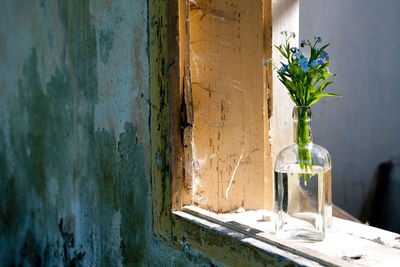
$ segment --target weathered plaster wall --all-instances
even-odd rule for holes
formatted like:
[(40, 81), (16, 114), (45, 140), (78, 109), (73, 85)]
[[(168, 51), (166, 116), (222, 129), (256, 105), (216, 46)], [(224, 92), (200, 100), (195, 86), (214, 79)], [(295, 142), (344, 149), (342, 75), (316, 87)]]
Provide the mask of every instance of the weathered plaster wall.
[(168, 248), (152, 238), (150, 174), (149, 80), (148, 1), (112, 0), (11, 1), (2, 1), (0, 16), (0, 266), (67, 266), (105, 266), (168, 265), (209, 264), (199, 256), (193, 256)]

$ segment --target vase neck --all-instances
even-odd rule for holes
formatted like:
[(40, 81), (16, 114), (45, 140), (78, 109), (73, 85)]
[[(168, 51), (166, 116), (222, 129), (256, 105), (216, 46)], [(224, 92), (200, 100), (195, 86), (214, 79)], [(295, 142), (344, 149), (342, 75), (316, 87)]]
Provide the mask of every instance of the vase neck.
[(312, 143), (312, 132), (311, 128), (312, 112), (310, 107), (308, 106), (301, 107), (297, 106), (296, 105), (293, 109), (292, 117), (293, 119), (293, 133), (294, 141), (297, 145), (302, 146), (306, 146)]

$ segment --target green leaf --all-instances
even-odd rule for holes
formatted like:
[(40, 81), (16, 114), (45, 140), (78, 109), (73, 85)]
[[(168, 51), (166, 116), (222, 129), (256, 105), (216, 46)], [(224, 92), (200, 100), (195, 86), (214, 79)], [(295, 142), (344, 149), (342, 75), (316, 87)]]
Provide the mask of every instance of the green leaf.
[(276, 46), (275, 44), (275, 46), (282, 55), (286, 58), (288, 58), (288, 56), (281, 47), (282, 46)]
[(287, 55), (290, 55), (290, 50), (289, 45), (287, 42), (286, 49)]
[(342, 97), (341, 95), (333, 93), (328, 93), (326, 94), (321, 94), (317, 95), (309, 105), (315, 104), (317, 102), (322, 98), (325, 97)]
[(329, 43), (321, 47), (322, 51), (323, 50), (331, 44)]
[(320, 85), (316, 90), (316, 93), (319, 94), (329, 85), (335, 82), (333, 81), (331, 81), (329, 82), (326, 81)]
[(341, 95), (333, 93), (329, 93), (325, 94), (319, 94), (318, 96), (319, 98), (326, 97), (343, 97)]
[(319, 101), (319, 98), (316, 98), (312, 100), (309, 105), (310, 106), (314, 104)]

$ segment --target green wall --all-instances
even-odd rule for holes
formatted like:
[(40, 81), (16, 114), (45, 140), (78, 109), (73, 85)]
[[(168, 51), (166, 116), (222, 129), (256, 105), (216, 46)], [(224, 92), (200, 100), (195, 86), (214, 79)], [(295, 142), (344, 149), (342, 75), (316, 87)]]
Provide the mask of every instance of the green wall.
[(165, 266), (208, 265), (207, 261), (171, 249), (153, 239), (151, 223), (150, 153), (149, 44), (148, 2), (144, 0), (98, 0), (94, 1), (74, 0), (18, 0), (2, 1), (0, 15), (0, 266), (115, 266), (160, 265)]

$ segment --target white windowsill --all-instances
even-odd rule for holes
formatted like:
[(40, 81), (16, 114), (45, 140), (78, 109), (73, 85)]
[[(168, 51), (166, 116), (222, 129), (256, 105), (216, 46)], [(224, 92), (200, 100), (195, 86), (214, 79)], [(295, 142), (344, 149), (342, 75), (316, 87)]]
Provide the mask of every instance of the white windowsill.
[(285, 254), (281, 256), (288, 258), (300, 264), (317, 266), (321, 264), (331, 266), (400, 266), (400, 235), (395, 233), (365, 225), (340, 219), (334, 217), (332, 228), (328, 229), (324, 241), (320, 242), (312, 242), (290, 241), (281, 239), (273, 235), (273, 213), (265, 210), (247, 211), (240, 213), (234, 213), (218, 214), (193, 206), (187, 206), (178, 212), (174, 212), (175, 214), (193, 222), (222, 233), (234, 237), (241, 236), (242, 241), (274, 254)]

